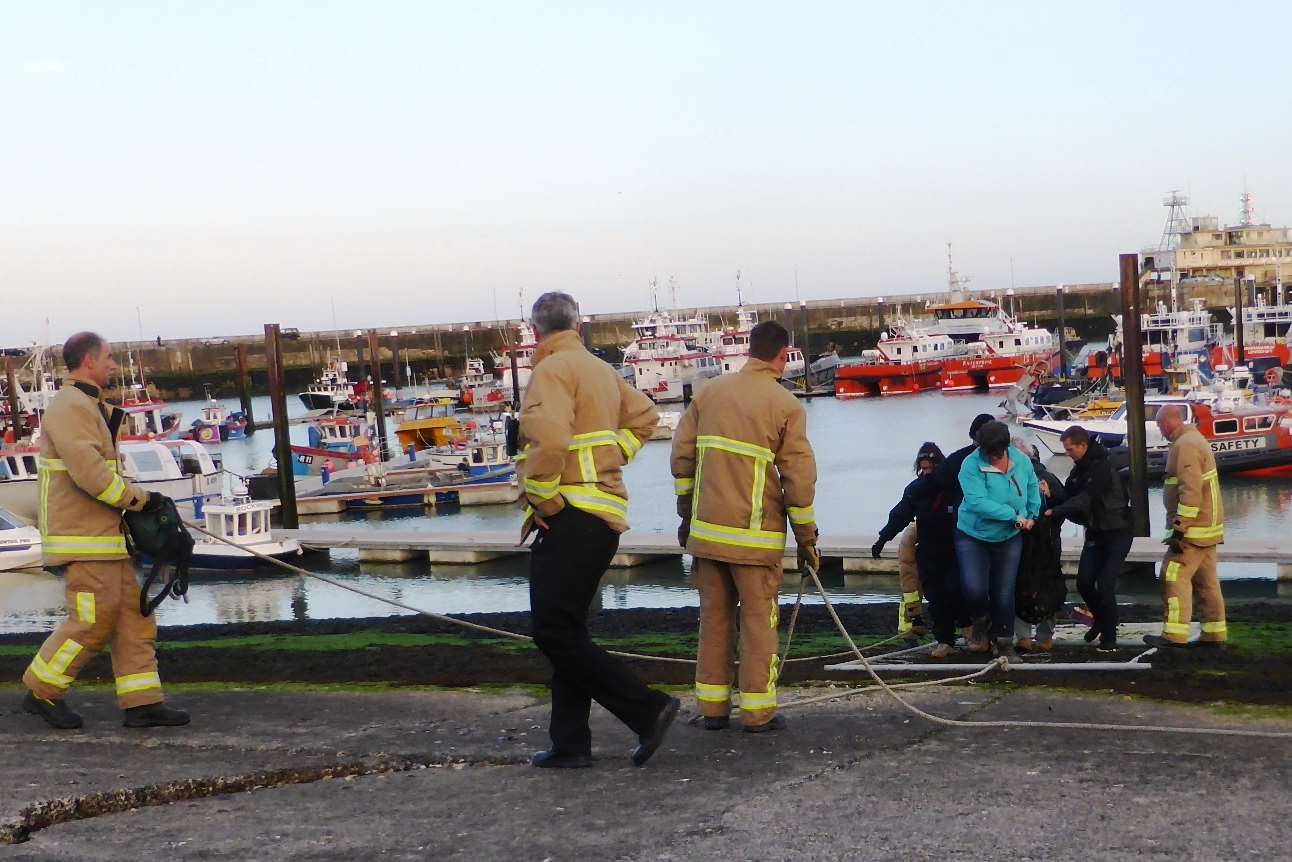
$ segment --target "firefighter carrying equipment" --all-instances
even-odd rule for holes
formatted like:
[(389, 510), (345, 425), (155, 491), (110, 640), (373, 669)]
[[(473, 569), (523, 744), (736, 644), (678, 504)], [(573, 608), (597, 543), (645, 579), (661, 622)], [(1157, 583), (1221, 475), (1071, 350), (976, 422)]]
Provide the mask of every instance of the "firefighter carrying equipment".
[(534, 353), (532, 375), (523, 398), (516, 465), (526, 508), (522, 534), (527, 537), (534, 527), (533, 516), (548, 517), (570, 505), (602, 519), (619, 534), (627, 530), (627, 493), (621, 469), (634, 458), (658, 425), (658, 414), (652, 401), (632, 387), (610, 366), (587, 351), (575, 331), (562, 331), (545, 336)]
[(122, 510), (139, 511), (149, 499), (145, 491), (121, 477), (116, 437), (125, 413), (102, 402), (100, 389), (79, 380), (58, 390), (43, 418), (38, 461), (38, 516), (45, 566), (57, 566), (79, 561), (125, 559), (128, 555), (121, 517)]
[(783, 565), (787, 517), (799, 546), (816, 545), (817, 531), (813, 503), (816, 475), (815, 459), (806, 433), (806, 413), (796, 397), (780, 385), (774, 365), (751, 357), (740, 372), (713, 379), (701, 389), (675, 430), (671, 462), (680, 517), (690, 522), (686, 549), (695, 557), (756, 566)]
[[(152, 565), (139, 592), (140, 613), (147, 618), (168, 597), (185, 600), (189, 584), (189, 570), (195, 542), (185, 527), (173, 500), (157, 493), (149, 493), (149, 503), (141, 511), (125, 513), (129, 544), (133, 553), (151, 557)], [(162, 589), (155, 596), (149, 597), (150, 589), (160, 580)]]

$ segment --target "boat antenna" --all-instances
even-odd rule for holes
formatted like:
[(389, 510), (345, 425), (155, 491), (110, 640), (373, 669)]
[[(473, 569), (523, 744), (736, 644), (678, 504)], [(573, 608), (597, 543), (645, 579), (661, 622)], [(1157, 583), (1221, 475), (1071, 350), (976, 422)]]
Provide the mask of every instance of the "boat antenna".
[[(136, 307), (138, 327), (139, 332), (141, 356), (139, 366), (139, 375), (141, 383), (144, 389), (145, 397), (147, 394), (147, 388), (146, 377), (142, 359), (142, 355), (144, 339), (142, 323), (141, 309), (138, 304)], [(132, 384), (133, 382), (133, 362), (132, 364)]]
[(671, 306), (674, 311), (678, 310), (677, 295), (677, 284), (675, 275), (670, 275), (668, 284), (670, 295), (670, 300)]
[(659, 313), (658, 292), (658, 282), (656, 277), (652, 277), (648, 284), (650, 289), (654, 312)]
[(341, 346), (339, 330), (337, 326), (337, 322), (335, 302), (335, 294), (330, 296), (331, 304), (332, 319), (334, 334), (336, 342), (337, 357), (337, 361), (341, 362)]
[(736, 276), (737, 303), (738, 307), (743, 307), (743, 302), (741, 286), (741, 270), (737, 269)]

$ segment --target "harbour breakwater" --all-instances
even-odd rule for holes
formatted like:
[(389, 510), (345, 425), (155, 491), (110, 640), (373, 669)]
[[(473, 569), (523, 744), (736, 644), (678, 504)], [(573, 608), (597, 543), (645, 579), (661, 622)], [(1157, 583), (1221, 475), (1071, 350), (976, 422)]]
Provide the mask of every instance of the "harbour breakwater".
[[(199, 398), (207, 385), (216, 396), (235, 395), (238, 345), (245, 345), (252, 391), (260, 395), (268, 390), (263, 334), (253, 334), (121, 343), (146, 370), (150, 390), (164, 399)], [(896, 317), (912, 320), (927, 319), (926, 305), (949, 300), (947, 293), (882, 297), (877, 296), (782, 303), (750, 304), (761, 320), (776, 319), (789, 325), (801, 345), (807, 328), (806, 351), (813, 354), (835, 349), (843, 356), (854, 356), (875, 345), (883, 328)], [(397, 350), (402, 379), (405, 365), (410, 366), (417, 381), (460, 375), (466, 356), (485, 356), (503, 351), (505, 337), (514, 337), (516, 319), (435, 324), (397, 324), (377, 328), (381, 344), (381, 375), (390, 387), (395, 381), (394, 357)], [(283, 347), (285, 375), (289, 389), (297, 391), (307, 386), (340, 345), (341, 358), (349, 363), (351, 378), (370, 373), (366, 330), (357, 338), (354, 330), (295, 331), (285, 319)], [(1121, 307), (1115, 283), (1068, 284), (1064, 288), (1065, 325), (1084, 340), (1105, 339), (1113, 327), (1112, 315)], [(1054, 329), (1057, 322), (1057, 292), (1055, 286), (1017, 288), (1012, 291), (975, 291), (973, 297), (996, 300), (1029, 324)], [(589, 315), (584, 324), (591, 345), (611, 361), (618, 361), (621, 349), (633, 338), (632, 323), (643, 316), (642, 311)], [(1204, 299), (1226, 322), (1232, 298), (1222, 289), (1210, 288), (1190, 294)], [(735, 305), (693, 308), (715, 327), (735, 324)], [(1161, 298), (1153, 288), (1144, 299), (1146, 311)]]

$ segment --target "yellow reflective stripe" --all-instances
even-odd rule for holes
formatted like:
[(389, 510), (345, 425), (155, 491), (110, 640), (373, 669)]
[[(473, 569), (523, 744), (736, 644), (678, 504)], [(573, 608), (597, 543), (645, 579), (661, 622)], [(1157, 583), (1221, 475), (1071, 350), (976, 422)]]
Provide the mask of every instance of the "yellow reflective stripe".
[(48, 458), (42, 456), (38, 456), (37, 461), (38, 470), (63, 471), (67, 470), (65, 463), (62, 459)]
[(144, 690), (162, 687), (158, 673), (154, 671), (127, 675), (116, 678), (116, 694), (120, 696)]
[(1227, 624), (1224, 620), (1217, 622), (1204, 622), (1201, 629), (1202, 633), (1213, 634), (1227, 633)]
[(695, 683), (695, 691), (697, 699), (704, 702), (719, 703), (729, 702), (732, 690), (730, 685), (716, 685), (698, 682)]
[[(1166, 624), (1172, 624), (1179, 623), (1180, 612), (1179, 611), (1179, 598), (1172, 596), (1167, 598), (1167, 611)], [(1188, 628), (1188, 623), (1184, 623), (1186, 635)]]
[(1182, 567), (1180, 561), (1171, 561), (1166, 564), (1163, 576), (1165, 582), (1171, 583), (1178, 581), (1178, 575)]
[(750, 530), (761, 530), (763, 521), (763, 508), (766, 478), (766, 461), (755, 461), (753, 473), (753, 481), (751, 493), (751, 513), (749, 524)]
[(1224, 529), (1223, 524), (1211, 527), (1203, 527), (1193, 526), (1189, 527), (1184, 531), (1186, 538), (1206, 539), (1219, 538), (1223, 537)]
[(1199, 514), (1199, 507), (1195, 506), (1190, 506), (1183, 504), (1177, 504), (1177, 515), (1184, 518), (1196, 518)]
[(78, 592), (76, 594), (76, 612), (78, 621), (84, 624), (93, 625), (96, 623), (96, 604), (94, 592)]
[(64, 690), (70, 687), (73, 681), (72, 677), (54, 671), (37, 655), (32, 660), (29, 669), (36, 678), (53, 687)]
[(770, 449), (735, 439), (716, 435), (699, 435), (696, 440), (697, 447), (701, 449), (713, 448), (752, 458), (768, 461), (774, 461), (774, 454)]
[(675, 478), (674, 482), (675, 494), (679, 496), (684, 496), (693, 492), (695, 484), (695, 479), (688, 477), (683, 477), (679, 478)]
[(517, 454), (513, 458), (513, 462), (519, 462), (528, 459), (528, 452), (522, 452)]
[(1213, 469), (1206, 472), (1201, 475), (1201, 479), (1205, 481), (1209, 479), (1218, 479), (1218, 469)]
[(1165, 623), (1163, 629), (1164, 636), (1173, 636), (1187, 638), (1190, 633), (1190, 625), (1187, 623), (1180, 624), (1174, 623)]
[(84, 648), (81, 644), (69, 638), (57, 650), (47, 663), (48, 669), (57, 674), (64, 674), (71, 663)]
[(1167, 485), (1178, 485), (1179, 481), (1178, 477), (1171, 476), (1166, 478), (1164, 484)]
[(110, 506), (117, 506), (126, 494), (126, 486), (120, 476), (114, 475), (112, 480), (107, 488), (95, 498)]
[(786, 508), (791, 524), (801, 525), (813, 523), (815, 521), (814, 506), (800, 507), (791, 507)]
[(59, 556), (67, 556), (113, 554), (125, 555), (126, 550), (125, 536), (65, 536), (43, 535), (43, 552), (48, 555)]
[(627, 499), (597, 489), (574, 485), (561, 485), (558, 492), (565, 498), (567, 502), (582, 510), (602, 512), (627, 520)]
[(909, 604), (920, 604), (922, 599), (920, 592), (906, 592), (902, 594), (902, 602)]
[(691, 520), (690, 536), (715, 543), (741, 547), (783, 551), (785, 544), (785, 533), (779, 532), (728, 527), (701, 521), (697, 517)]
[(42, 536), (42, 541), (47, 541), (46, 532), (48, 528), (48, 496), (50, 475), (49, 471), (40, 471), (39, 474), (39, 511), (38, 520), (39, 526)]
[(779, 623), (779, 606), (777, 597), (773, 597), (770, 602), (771, 606), (771, 612), (769, 618), (770, 627), (773, 631), (777, 630)]
[(698, 513), (700, 510), (700, 497), (702, 489), (702, 472), (706, 450), (700, 448), (697, 452), (697, 458), (696, 469), (694, 479), (694, 494), (692, 504), (692, 512)]
[(626, 460), (630, 463), (643, 446), (643, 442), (639, 440), (635, 434), (627, 429), (619, 429), (616, 435), (618, 444), (625, 454)]
[(776, 686), (772, 684), (766, 692), (740, 692), (740, 706), (743, 711), (759, 710), (775, 708), (777, 704)]
[(598, 477), (593, 456), (593, 450), (589, 447), (583, 447), (578, 450), (578, 454), (580, 466), (581, 480), (588, 483), (595, 483)]
[(572, 435), (569, 447), (572, 450), (588, 446), (607, 445), (619, 445), (619, 441), (614, 431), (607, 430), (576, 434)]
[(904, 607), (899, 606), (898, 611), (898, 633), (900, 634), (909, 631), (913, 628), (913, 624), (906, 616)]
[(543, 481), (527, 478), (524, 481), (524, 489), (527, 494), (538, 497), (543, 500), (548, 500), (556, 497), (559, 492), (559, 486), (560, 482), (559, 478), (548, 481)]

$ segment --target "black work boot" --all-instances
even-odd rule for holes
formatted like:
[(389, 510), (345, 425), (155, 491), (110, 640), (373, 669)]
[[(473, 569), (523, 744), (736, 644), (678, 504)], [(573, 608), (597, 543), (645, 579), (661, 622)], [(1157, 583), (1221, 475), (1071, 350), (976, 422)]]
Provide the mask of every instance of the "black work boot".
[(593, 764), (593, 758), (589, 755), (566, 754), (552, 750), (546, 750), (535, 754), (531, 759), (531, 766), (538, 768), (590, 768)]
[(756, 725), (745, 725), (742, 732), (751, 733), (764, 733), (782, 730), (788, 725), (785, 719), (782, 715), (778, 714), (773, 716), (770, 720), (764, 723)]
[(631, 755), (631, 761), (634, 766), (641, 767), (650, 759), (660, 746), (678, 713), (681, 704), (677, 698), (669, 697), (668, 701), (662, 708), (647, 733), (639, 736), (639, 745), (635, 747)]
[(729, 717), (725, 716), (714, 717), (706, 716), (703, 719), (703, 726), (705, 730), (716, 731), (727, 729), (730, 723)]
[(1179, 643), (1167, 640), (1164, 636), (1150, 635), (1143, 636), (1143, 641), (1146, 645), (1159, 648), (1180, 649), (1185, 649), (1188, 645), (1185, 643)]
[(42, 717), (49, 725), (57, 729), (78, 729), (82, 727), (83, 723), (82, 717), (71, 710), (63, 700), (52, 701), (37, 697), (33, 692), (28, 691), (22, 705), (25, 712)]
[(123, 711), (123, 726), (130, 728), (143, 728), (163, 726), (183, 726), (189, 724), (191, 718), (187, 712), (169, 707), (160, 702), (143, 706), (128, 708)]

